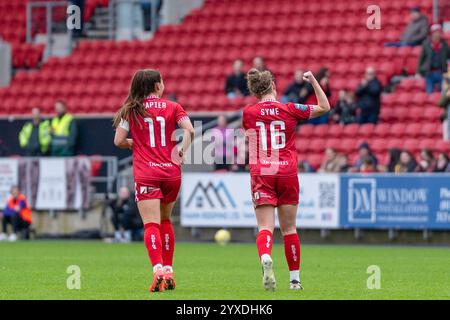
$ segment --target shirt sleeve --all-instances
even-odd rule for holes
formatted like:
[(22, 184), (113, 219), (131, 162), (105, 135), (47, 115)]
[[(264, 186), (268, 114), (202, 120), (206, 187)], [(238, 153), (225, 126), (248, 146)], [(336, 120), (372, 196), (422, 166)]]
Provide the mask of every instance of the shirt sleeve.
[(118, 127), (119, 127), (127, 131), (129, 131), (129, 122), (127, 120), (123, 119), (121, 119), (121, 120)]
[(309, 120), (313, 111), (313, 105), (306, 104), (288, 103), (288, 108), (292, 115), (293, 114), (296, 119), (301, 120)]
[(178, 124), (185, 120), (189, 120), (189, 117), (183, 108), (180, 104), (177, 104), (175, 110), (175, 120), (177, 124)]

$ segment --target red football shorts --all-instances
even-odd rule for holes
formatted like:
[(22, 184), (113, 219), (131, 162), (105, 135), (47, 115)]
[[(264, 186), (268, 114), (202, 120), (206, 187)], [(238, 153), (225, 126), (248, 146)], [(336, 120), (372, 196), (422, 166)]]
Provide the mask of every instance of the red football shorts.
[(275, 206), (286, 205), (297, 205), (299, 202), (299, 186), (298, 175), (293, 176), (284, 177), (270, 176), (251, 176), (251, 182), (252, 198), (255, 207), (262, 205), (271, 205)]
[(144, 200), (161, 199), (161, 202), (165, 204), (176, 201), (180, 189), (181, 183), (181, 179), (174, 180), (163, 181), (149, 180), (135, 183), (135, 194), (136, 202), (142, 201)]

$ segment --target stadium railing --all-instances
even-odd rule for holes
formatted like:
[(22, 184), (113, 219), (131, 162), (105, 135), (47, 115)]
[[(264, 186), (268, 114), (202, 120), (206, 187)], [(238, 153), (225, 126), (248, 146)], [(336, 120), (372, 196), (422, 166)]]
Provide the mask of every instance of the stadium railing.
[(26, 9), (26, 43), (33, 43), (35, 40), (35, 34), (43, 31), (44, 29), (46, 35), (45, 40), (46, 44), (43, 59), (45, 60), (54, 54), (53, 50), (54, 36), (57, 33), (63, 35), (66, 39), (65, 43), (66, 47), (64, 50), (66, 54), (70, 54), (72, 50), (72, 32), (66, 25), (66, 11), (71, 2), (67, 1), (28, 1)]

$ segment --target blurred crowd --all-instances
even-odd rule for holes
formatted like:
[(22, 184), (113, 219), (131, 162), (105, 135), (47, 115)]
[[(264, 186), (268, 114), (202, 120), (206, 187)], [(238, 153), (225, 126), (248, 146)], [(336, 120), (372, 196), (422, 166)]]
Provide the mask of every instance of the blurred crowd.
[[(450, 167), (449, 156), (445, 153), (440, 153), (436, 156), (430, 149), (425, 149), (421, 150), (419, 158), (417, 160), (410, 151), (397, 148), (393, 148), (389, 150), (386, 163), (380, 163), (377, 157), (373, 152), (367, 142), (363, 142), (358, 149), (358, 156), (355, 162), (351, 164), (347, 155), (339, 153), (333, 148), (326, 148), (321, 166), (317, 170), (318, 172), (339, 173), (370, 173), (383, 172), (400, 173), (423, 172), (450, 172)], [(298, 166), (300, 172), (312, 172), (317, 171), (306, 161), (301, 161)]]

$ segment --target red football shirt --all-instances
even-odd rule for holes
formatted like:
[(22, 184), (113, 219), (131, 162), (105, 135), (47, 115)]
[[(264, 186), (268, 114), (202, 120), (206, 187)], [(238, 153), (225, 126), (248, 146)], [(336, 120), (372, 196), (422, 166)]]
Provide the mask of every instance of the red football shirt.
[(147, 117), (138, 116), (135, 120), (133, 115), (129, 121), (122, 120), (120, 127), (130, 132), (133, 139), (133, 173), (136, 182), (144, 182), (147, 180), (155, 180), (159, 181), (168, 180), (175, 180), (181, 178), (181, 166), (176, 148), (176, 142), (173, 134), (176, 128), (176, 124), (188, 118), (186, 113), (180, 104), (153, 96), (150, 96), (143, 101), (147, 113)]
[(292, 103), (284, 104), (273, 100), (269, 100), (245, 107), (243, 114), (243, 125), (249, 140), (249, 156), (250, 172), (252, 176), (268, 175), (287, 176), (297, 175), (297, 153), (295, 143), (296, 126), (300, 120), (306, 120), (310, 118), (312, 111), (312, 105), (296, 104)]

